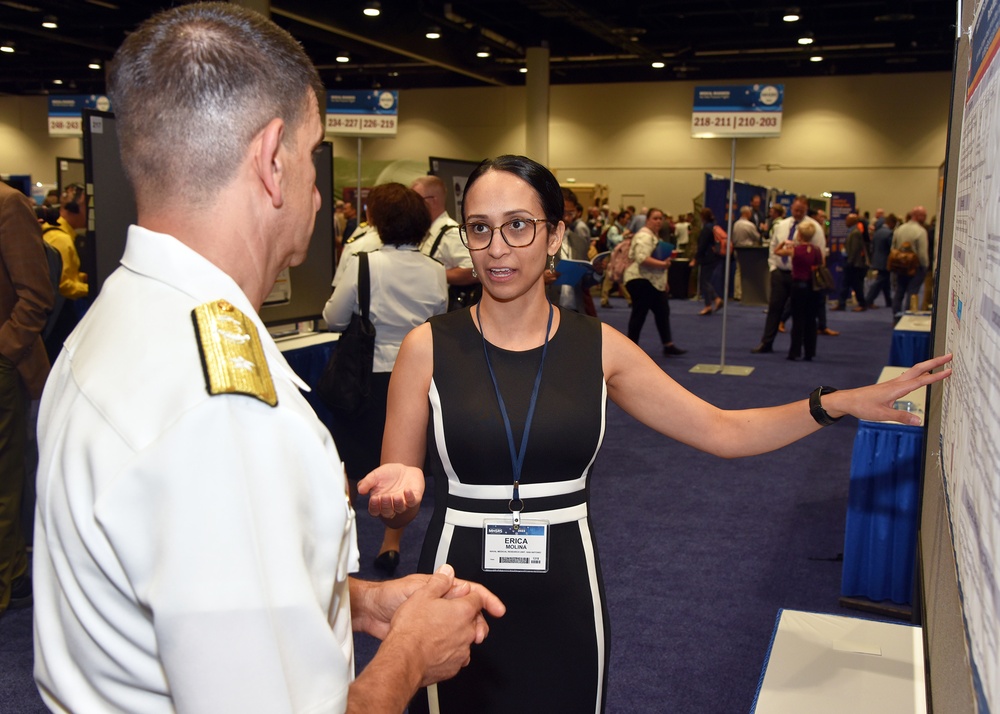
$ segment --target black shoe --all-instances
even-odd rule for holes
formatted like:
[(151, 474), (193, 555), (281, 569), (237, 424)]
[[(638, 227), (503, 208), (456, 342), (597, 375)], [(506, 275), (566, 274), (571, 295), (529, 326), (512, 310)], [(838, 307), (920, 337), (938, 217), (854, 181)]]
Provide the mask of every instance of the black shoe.
[(30, 607), (33, 603), (33, 595), (32, 582), (29, 575), (26, 574), (14, 579), (11, 584), (11, 591), (8, 609), (12, 610)]
[(767, 343), (761, 343), (755, 347), (751, 349), (751, 353), (757, 354), (764, 353), (772, 353), (773, 349), (771, 345)]
[(389, 575), (393, 574), (399, 564), (400, 556), (398, 551), (391, 550), (379, 554), (374, 560), (374, 564), (375, 568)]
[(795, 361), (799, 359), (799, 357), (795, 355), (790, 354), (785, 358), (790, 361)]
[(679, 348), (672, 344), (663, 346), (663, 351), (664, 355), (671, 356), (677, 356), (682, 355), (687, 353), (687, 350)]

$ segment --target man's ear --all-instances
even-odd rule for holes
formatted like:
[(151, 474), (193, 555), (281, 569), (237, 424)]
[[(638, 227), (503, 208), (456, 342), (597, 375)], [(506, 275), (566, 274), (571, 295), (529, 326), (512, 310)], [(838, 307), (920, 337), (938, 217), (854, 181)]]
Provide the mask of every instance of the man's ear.
[(564, 221), (559, 221), (555, 228), (549, 232), (548, 250), (548, 254), (554, 256), (559, 254), (563, 240), (563, 238), (566, 228)]
[(255, 151), (254, 162), (257, 174), (271, 200), (273, 207), (280, 208), (283, 203), (281, 183), (284, 166), (284, 155), (282, 151), (282, 141), (285, 128), (284, 120), (275, 117), (261, 131), (258, 135), (258, 140), (254, 143)]

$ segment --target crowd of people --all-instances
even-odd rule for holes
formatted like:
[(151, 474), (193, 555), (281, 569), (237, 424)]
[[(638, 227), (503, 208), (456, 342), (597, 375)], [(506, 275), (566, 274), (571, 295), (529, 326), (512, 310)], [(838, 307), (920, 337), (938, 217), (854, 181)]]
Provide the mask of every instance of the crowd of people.
[[(86, 275), (60, 250), (78, 285), (46, 258), (41, 224), (25, 198), (0, 185), (0, 396), (4, 409), (0, 423), (0, 611), (34, 598), (36, 682), (47, 707), (75, 711), (508, 711), (529, 705), (540, 711), (602, 711), (607, 689), (608, 610), (590, 519), (590, 472), (603, 438), (607, 399), (662, 435), (723, 458), (769, 453), (847, 416), (915, 424), (918, 416), (894, 408), (900, 396), (948, 377), (949, 355), (926, 361), (883, 384), (837, 391), (824, 386), (790, 405), (740, 410), (720, 410), (683, 388), (637, 345), (645, 317), (652, 311), (665, 356), (682, 355), (670, 331), (667, 277), (672, 261), (686, 254), (707, 274), (708, 316), (726, 299), (717, 274), (738, 234), (719, 236), (710, 212), (675, 220), (659, 208), (623, 209), (603, 230), (601, 209), (585, 211), (547, 168), (527, 157), (508, 155), (482, 161), (467, 180), (460, 218), (446, 215), (441, 182), (430, 177), (372, 189), (363, 226), (352, 231), (344, 208), (342, 260), (323, 316), (334, 329), (350, 323), (368, 286), (375, 342), (375, 387), (360, 413), (339, 415), (331, 435), (301, 394), (308, 386), (292, 371), (258, 314), (281, 271), (304, 261), (320, 203), (313, 154), (323, 139), (317, 70), (291, 35), (251, 10), (227, 3), (198, 3), (163, 11), (129, 35), (108, 71), (122, 157), (138, 210), (120, 265), (50, 364), (41, 336), (57, 294), (86, 293)], [(788, 219), (765, 218), (758, 200), (740, 211), (739, 246), (767, 233), (774, 261), (765, 338), (791, 300), (794, 348), (814, 353), (817, 303), (807, 277), (824, 259), (823, 226), (798, 198)], [(438, 493), (416, 575), (376, 582), (360, 581), (350, 478), (387, 529), (377, 563), (389, 575), (396, 567), (401, 534), (422, 505), (426, 469)], [(26, 404), (41, 395), (33, 583), (16, 513), (25, 476)], [(892, 234), (886, 270), (906, 264), (903, 297), (922, 280), (929, 251), (917, 211)], [(600, 283), (603, 306), (616, 282), (632, 309), (626, 336), (594, 317), (592, 288)], [(559, 262), (609, 252), (595, 285), (559, 283)], [(354, 673), (353, 631), (380, 638), (379, 651), (361, 673)], [(526, 652), (546, 666), (523, 666)]]
[[(796, 196), (788, 211), (780, 203), (772, 203), (765, 213), (761, 196), (755, 194), (749, 203), (734, 210), (730, 237), (725, 216), (717, 221), (712, 209), (704, 206), (696, 213), (670, 214), (654, 208), (626, 206), (615, 212), (607, 204), (590, 207), (585, 225), (590, 234), (589, 258), (609, 252), (599, 277), (601, 308), (611, 308), (615, 289), (631, 309), (628, 333), (637, 342), (646, 314), (653, 313), (665, 356), (685, 354), (674, 344), (669, 319), (669, 270), (673, 261), (683, 259), (697, 277), (689, 292), (687, 284), (678, 292), (700, 298), (705, 306), (698, 315), (709, 316), (721, 310), (729, 284), (728, 298), (741, 300), (743, 282), (738, 255), (741, 248), (768, 248), (769, 280), (769, 305), (761, 340), (752, 353), (770, 353), (777, 333), (796, 332), (788, 359), (815, 357), (815, 335), (837, 336), (841, 333), (827, 324), (827, 310), (861, 312), (879, 307), (876, 300), (880, 295), (896, 322), (906, 310), (929, 309), (931, 303), (934, 229), (923, 206), (916, 206), (902, 219), (879, 208), (873, 216), (852, 212), (843, 219), (848, 236), (835, 247), (841, 253), (839, 286), (820, 286), (812, 276), (822, 266), (827, 266), (830, 254), (830, 221), (824, 209), (811, 209), (807, 196)], [(810, 253), (811, 270), (793, 276), (793, 259), (802, 236), (795, 228), (808, 224), (809, 242), (818, 248), (820, 262)], [(571, 310), (580, 305), (587, 314), (597, 315), (584, 285), (584, 298), (561, 304)], [(575, 228), (583, 232), (582, 209), (576, 203)], [(673, 249), (669, 255), (655, 254), (656, 246), (666, 243)], [(812, 323), (794, 328), (796, 314), (800, 323)], [(557, 262), (549, 277), (559, 274)], [(793, 302), (793, 291), (802, 294)]]

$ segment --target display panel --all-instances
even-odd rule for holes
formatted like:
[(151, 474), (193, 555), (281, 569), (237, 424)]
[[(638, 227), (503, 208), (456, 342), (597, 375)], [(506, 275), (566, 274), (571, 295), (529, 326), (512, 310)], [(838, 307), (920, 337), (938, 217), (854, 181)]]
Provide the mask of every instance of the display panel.
[(446, 207), (448, 214), (461, 223), (465, 183), (474, 169), (479, 165), (480, 161), (468, 161), (464, 160), (429, 157), (430, 167), (429, 175), (438, 176), (444, 183), (447, 191), (446, 200)]
[[(117, 268), (124, 251), (128, 226), (136, 222), (137, 216), (134, 197), (122, 166), (114, 115), (110, 113), (84, 110), (84, 159), (89, 208), (87, 238), (80, 245), (81, 262), (90, 279), (92, 297), (98, 293), (104, 280)], [(271, 326), (318, 319), (330, 294), (334, 267), (333, 188), (333, 167), (332, 144), (325, 142), (315, 156), (317, 171), (316, 182), (322, 201), (306, 259), (302, 264), (283, 272), (260, 312), (266, 325)]]

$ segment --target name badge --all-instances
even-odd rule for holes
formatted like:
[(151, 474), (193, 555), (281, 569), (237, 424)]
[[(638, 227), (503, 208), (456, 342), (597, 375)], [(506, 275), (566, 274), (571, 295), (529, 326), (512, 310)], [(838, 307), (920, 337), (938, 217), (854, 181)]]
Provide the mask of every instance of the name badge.
[(549, 523), (546, 521), (530, 520), (521, 520), (519, 528), (515, 531), (510, 518), (504, 519), (485, 520), (483, 530), (483, 558), (482, 567), (484, 571), (501, 572), (548, 572)]

